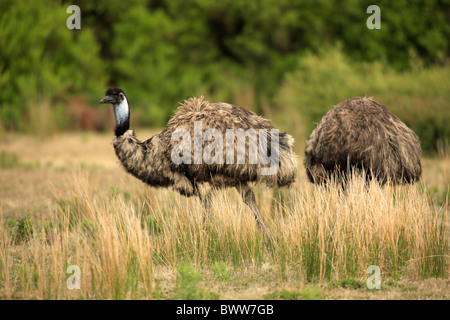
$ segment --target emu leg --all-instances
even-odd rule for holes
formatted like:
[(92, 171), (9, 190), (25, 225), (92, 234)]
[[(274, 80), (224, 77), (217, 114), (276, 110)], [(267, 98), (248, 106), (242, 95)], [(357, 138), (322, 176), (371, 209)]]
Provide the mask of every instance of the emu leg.
[(203, 195), (200, 194), (199, 197), (202, 203), (204, 210), (203, 222), (204, 224), (205, 225), (208, 219), (210, 211), (211, 203), (211, 193), (209, 192)]
[(200, 201), (201, 200), (204, 211), (203, 221), (204, 225), (205, 225), (208, 219), (209, 214), (211, 205), (211, 189), (209, 185), (205, 185), (202, 189), (204, 190), (199, 190), (201, 189), (199, 185), (195, 184), (194, 190), (194, 194), (199, 197)]
[(261, 215), (256, 203), (255, 196), (251, 187), (246, 184), (244, 184), (236, 187), (243, 199), (244, 203), (248, 205), (254, 214), (256, 220), (259, 227), (263, 234), (266, 244), (266, 245), (270, 245), (274, 244), (273, 238), (271, 236), (267, 228), (264, 223)]

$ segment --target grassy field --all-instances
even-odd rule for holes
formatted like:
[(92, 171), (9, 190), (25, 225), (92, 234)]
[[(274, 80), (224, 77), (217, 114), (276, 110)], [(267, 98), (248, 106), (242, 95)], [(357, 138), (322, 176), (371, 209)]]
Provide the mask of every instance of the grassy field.
[[(169, 190), (151, 188), (125, 173), (120, 167), (112, 146), (112, 134), (74, 133), (59, 135), (43, 140), (27, 135), (7, 135), (0, 143), (0, 299), (355, 299), (450, 299), (449, 264), (449, 216), (450, 152), (442, 150), (439, 158), (424, 159), (423, 181), (413, 186), (381, 188), (372, 183), (367, 190), (361, 180), (354, 179), (345, 192), (336, 186), (326, 189), (315, 187), (307, 182), (303, 167), (299, 165), (297, 182), (292, 188), (279, 190), (256, 187), (257, 202), (267, 225), (276, 240), (273, 250), (267, 249), (252, 215), (235, 190), (215, 192), (212, 202), (213, 208), (208, 220), (204, 223), (201, 202), (196, 199), (182, 197)], [(381, 271), (381, 290), (369, 290), (366, 285), (368, 265), (378, 265)], [(80, 289), (68, 290), (67, 281), (71, 274), (66, 272), (69, 265), (77, 265), (81, 271)], [(149, 138), (152, 132), (136, 130), (141, 139)], [(302, 148), (297, 148), (301, 165)]]

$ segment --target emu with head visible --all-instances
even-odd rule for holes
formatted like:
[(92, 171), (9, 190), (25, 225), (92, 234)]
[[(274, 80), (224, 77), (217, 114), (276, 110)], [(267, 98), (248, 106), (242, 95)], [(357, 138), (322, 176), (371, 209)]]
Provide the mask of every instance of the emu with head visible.
[(304, 163), (309, 180), (314, 183), (323, 183), (332, 175), (337, 173), (344, 178), (354, 170), (365, 173), (367, 179), (376, 178), (382, 185), (388, 182), (399, 184), (413, 183), (419, 180), (421, 175), (421, 151), (420, 142), (416, 134), (397, 117), (384, 106), (370, 98), (362, 97), (347, 99), (336, 106), (325, 114), (311, 135), (306, 145)]
[[(269, 121), (248, 110), (226, 103), (210, 103), (200, 98), (191, 98), (183, 102), (164, 130), (144, 142), (139, 141), (132, 130), (129, 130), (130, 110), (128, 100), (123, 90), (116, 88), (107, 90), (106, 95), (99, 103), (112, 103), (116, 120), (115, 137), (113, 144), (116, 154), (126, 171), (147, 184), (156, 187), (171, 187), (183, 195), (188, 196), (196, 195), (200, 197), (207, 210), (212, 188), (235, 187), (254, 214), (257, 222), (267, 240), (270, 236), (256, 204), (254, 193), (249, 185), (250, 182), (264, 183), (270, 187), (279, 186), (287, 186), (295, 181), (296, 161), (293, 151), (293, 138), (288, 134), (278, 132)], [(250, 150), (258, 150), (251, 147), (259, 142), (261, 148), (261, 129), (274, 132), (275, 136), (270, 135), (263, 147), (277, 159), (277, 170), (271, 174), (262, 174), (262, 170), (273, 163), (268, 164), (259, 157), (256, 162), (248, 162), (252, 155)], [(230, 152), (226, 143), (217, 143), (213, 152), (201, 154), (200, 160), (179, 162), (172, 160), (181, 150), (189, 152), (192, 160), (196, 156), (194, 152), (199, 141), (202, 150), (211, 150), (211, 145), (216, 142), (222, 142), (220, 136), (225, 140), (230, 132), (238, 132), (232, 139), (231, 158), (234, 160), (240, 156), (245, 159), (244, 163), (238, 161), (225, 161), (224, 157), (229, 160)], [(244, 149), (235, 148), (235, 142), (243, 137)], [(200, 128), (203, 137), (196, 139), (196, 126)], [(212, 132), (220, 133), (213, 139), (205, 138)], [(180, 142), (180, 132), (185, 134)], [(244, 135), (253, 131), (256, 135)], [(273, 138), (276, 143), (272, 143)]]

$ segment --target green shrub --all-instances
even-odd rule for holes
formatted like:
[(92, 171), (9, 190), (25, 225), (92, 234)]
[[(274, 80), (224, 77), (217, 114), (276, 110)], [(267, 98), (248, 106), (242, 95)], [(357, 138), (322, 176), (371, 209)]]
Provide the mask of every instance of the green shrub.
[(200, 287), (200, 283), (203, 277), (201, 273), (195, 269), (192, 265), (185, 263), (181, 263), (177, 269), (178, 272), (176, 282), (176, 298), (183, 300), (215, 299), (219, 298), (218, 294), (208, 291)]
[[(72, 95), (82, 93), (88, 96), (93, 92), (103, 92), (106, 84), (106, 75), (104, 71), (104, 65), (99, 55), (100, 48), (95, 38), (93, 31), (83, 24), (81, 30), (69, 30), (66, 26), (66, 21), (69, 16), (66, 11), (68, 5), (62, 5), (57, 2), (48, 0), (31, 2), (23, 0), (17, 1), (2, 1), (2, 9), (0, 23), (0, 42), (2, 46), (0, 53), (0, 125), (7, 129), (31, 130), (38, 126), (51, 126), (64, 125), (62, 102)], [(60, 120), (61, 124), (54, 124), (52, 120), (47, 123), (41, 122), (49, 117), (53, 120)]]
[(20, 165), (20, 161), (17, 155), (6, 151), (2, 151), (0, 155), (0, 168), (12, 168), (16, 167)]
[(230, 270), (227, 266), (227, 263), (223, 261), (219, 262), (215, 262), (211, 267), (212, 270), (214, 274), (215, 279), (218, 281), (228, 281), (230, 278)]
[(331, 286), (336, 288), (340, 287), (348, 289), (362, 289), (367, 287), (367, 285), (364, 281), (357, 279), (349, 278), (345, 278), (341, 280), (336, 280), (331, 282)]
[(19, 243), (26, 242), (30, 240), (33, 235), (33, 223), (32, 223), (30, 215), (29, 215), (17, 220), (13, 229), (12, 230), (12, 238), (14, 242)]
[(276, 291), (265, 295), (264, 298), (270, 300), (276, 299), (277, 300), (319, 300), (320, 298), (319, 290), (313, 287), (309, 287), (301, 291), (291, 290), (286, 290)]

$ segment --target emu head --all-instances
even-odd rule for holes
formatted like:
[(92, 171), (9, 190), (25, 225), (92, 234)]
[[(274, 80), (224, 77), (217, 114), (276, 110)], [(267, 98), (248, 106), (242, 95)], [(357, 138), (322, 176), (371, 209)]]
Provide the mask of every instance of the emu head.
[(129, 128), (129, 124), (130, 112), (128, 102), (125, 94), (123, 90), (119, 88), (111, 88), (106, 91), (106, 96), (98, 102), (103, 104), (107, 103), (111, 103), (113, 105), (116, 122), (116, 135), (118, 136), (123, 134)]
[(119, 88), (111, 88), (106, 91), (106, 96), (102, 99), (99, 102), (103, 104), (108, 103), (112, 103), (110, 104), (116, 105), (120, 104), (125, 98), (126, 100), (125, 94), (123, 90)]

